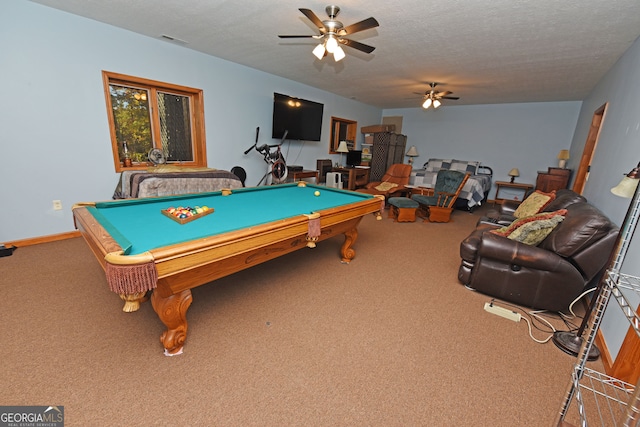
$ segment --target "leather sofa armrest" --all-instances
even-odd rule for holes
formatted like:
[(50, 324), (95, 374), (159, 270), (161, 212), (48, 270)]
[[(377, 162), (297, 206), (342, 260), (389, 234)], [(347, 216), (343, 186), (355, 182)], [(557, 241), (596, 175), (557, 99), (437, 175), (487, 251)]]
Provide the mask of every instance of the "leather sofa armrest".
[(537, 270), (552, 271), (557, 271), (561, 264), (567, 263), (564, 259), (553, 252), (534, 246), (529, 245), (506, 238), (506, 237), (487, 232), (482, 234), (482, 241), (479, 247), (478, 253), (478, 257), (495, 259), (511, 265), (517, 265)]
[(484, 233), (489, 230), (500, 228), (499, 225), (491, 223), (482, 223), (477, 225), (475, 230), (460, 243), (460, 255), (463, 260), (473, 263), (477, 260), (478, 252), (481, 245)]
[(513, 217), (513, 215), (521, 203), (520, 201), (510, 200), (504, 200), (500, 207), (500, 215), (503, 216), (509, 216)]

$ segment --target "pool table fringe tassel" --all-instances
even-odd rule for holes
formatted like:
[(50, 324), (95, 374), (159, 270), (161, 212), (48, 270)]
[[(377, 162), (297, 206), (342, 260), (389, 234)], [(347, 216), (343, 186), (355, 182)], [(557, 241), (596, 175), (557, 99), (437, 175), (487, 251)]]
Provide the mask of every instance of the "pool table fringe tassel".
[(134, 265), (115, 265), (110, 263), (106, 263), (106, 278), (111, 291), (120, 294), (125, 294), (144, 293), (155, 288), (157, 283), (157, 271), (153, 262)]
[(307, 247), (311, 248), (315, 248), (318, 240), (321, 234), (321, 229), (320, 216), (318, 213), (314, 213), (306, 216), (309, 218), (307, 238)]

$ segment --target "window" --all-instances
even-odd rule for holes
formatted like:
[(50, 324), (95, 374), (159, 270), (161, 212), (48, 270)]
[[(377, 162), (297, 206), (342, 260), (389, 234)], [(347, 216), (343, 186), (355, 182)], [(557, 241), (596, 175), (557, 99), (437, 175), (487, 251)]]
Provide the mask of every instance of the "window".
[(335, 154), (341, 140), (347, 140), (351, 150), (354, 148), (357, 130), (357, 122), (351, 120), (335, 117), (331, 117), (331, 135), (329, 151), (330, 154)]
[(134, 169), (146, 169), (149, 165), (148, 154), (153, 148), (161, 150), (167, 163), (184, 166), (206, 166), (206, 145), (204, 127), (203, 90), (103, 71), (103, 80), (108, 113), (112, 148), (116, 172)]

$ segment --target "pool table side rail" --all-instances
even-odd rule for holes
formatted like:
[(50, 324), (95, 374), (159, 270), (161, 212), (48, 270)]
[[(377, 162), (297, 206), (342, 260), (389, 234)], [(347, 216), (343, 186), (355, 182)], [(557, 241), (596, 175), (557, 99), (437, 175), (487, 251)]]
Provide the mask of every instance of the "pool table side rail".
[(145, 252), (135, 255), (124, 256), (124, 250), (99, 222), (94, 217), (85, 206), (76, 205), (72, 209), (75, 227), (79, 230), (87, 243), (104, 268), (107, 261), (113, 263), (128, 265), (142, 264), (154, 260), (149, 252)]
[[(158, 282), (163, 285), (158, 291), (165, 296), (198, 286), (299, 249), (305, 247), (309, 221), (306, 215), (298, 215), (287, 219), (181, 243), (151, 250), (138, 255), (125, 255), (122, 248), (83, 205), (75, 205), (73, 211), (75, 224), (103, 268), (107, 270), (107, 264), (118, 265), (135, 265), (154, 261), (158, 276)], [(381, 212), (381, 199), (373, 197), (347, 205), (320, 211), (321, 236), (316, 240), (321, 241), (355, 228), (365, 214)]]
[[(195, 240), (181, 245), (174, 245), (156, 249), (150, 251), (156, 260), (159, 282), (156, 291), (166, 296), (207, 283), (253, 266), (306, 247), (309, 228), (309, 219), (303, 214), (295, 217)], [(369, 199), (352, 204), (347, 207), (331, 208), (320, 212), (321, 234), (316, 241), (321, 241), (355, 229), (364, 215), (380, 212), (380, 203), (379, 199)]]

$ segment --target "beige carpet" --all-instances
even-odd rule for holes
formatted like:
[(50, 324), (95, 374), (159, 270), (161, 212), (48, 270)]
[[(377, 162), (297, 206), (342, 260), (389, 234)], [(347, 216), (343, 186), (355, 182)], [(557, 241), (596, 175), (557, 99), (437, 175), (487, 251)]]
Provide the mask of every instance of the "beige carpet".
[[(0, 299), (2, 303), (2, 356), (0, 405), (64, 405), (67, 426), (496, 426), (550, 426), (559, 410), (570, 376), (573, 360), (550, 343), (536, 344), (529, 336), (526, 322), (516, 323), (484, 312), (483, 304), (491, 298), (468, 290), (457, 282), (459, 242), (470, 232), (482, 210), (472, 214), (456, 210), (451, 224), (402, 223), (365, 217), (359, 229), (355, 260), (349, 265), (340, 264), (338, 253), (343, 238), (336, 238), (193, 290), (194, 301), (188, 313), (190, 329), (183, 356), (164, 357), (159, 339), (163, 327), (148, 302), (136, 313), (122, 313), (120, 299), (108, 290), (103, 272), (82, 238), (20, 248), (12, 256), (0, 259)], [(535, 337), (544, 339), (549, 334), (534, 330)], [(553, 324), (566, 328), (556, 319)]]

